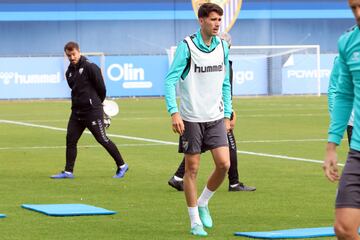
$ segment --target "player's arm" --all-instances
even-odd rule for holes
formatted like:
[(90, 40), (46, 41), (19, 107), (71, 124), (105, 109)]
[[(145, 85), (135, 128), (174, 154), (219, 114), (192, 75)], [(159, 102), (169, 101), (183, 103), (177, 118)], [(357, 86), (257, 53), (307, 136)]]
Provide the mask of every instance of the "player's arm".
[(324, 162), (323, 167), (326, 177), (331, 181), (335, 181), (339, 179), (339, 176), (337, 164), (337, 160), (336, 147), (340, 144), (349, 119), (352, 110), (354, 95), (353, 91), (354, 87), (351, 74), (347, 65), (345, 62), (345, 51), (339, 41), (339, 73), (340, 71), (338, 82), (332, 115), (328, 133), (328, 141), (326, 149), (326, 153)]
[(182, 41), (177, 47), (175, 54), (174, 59), (171, 65), (165, 80), (165, 99), (167, 110), (172, 118), (172, 127), (173, 131), (178, 133), (182, 135), (184, 131), (184, 124), (182, 119), (179, 113), (177, 104), (176, 99), (176, 87), (177, 83), (181, 77), (187, 65), (190, 55), (188, 47), (186, 43)]
[(230, 68), (228, 54), (229, 56), (229, 50), (228, 46), (226, 42), (222, 40), (224, 45), (224, 53), (225, 57), (224, 58), (225, 62), (225, 66), (226, 72), (225, 77), (222, 88), (222, 96), (224, 104), (224, 111), (225, 123), (227, 131), (231, 130), (230, 123), (230, 119), (232, 111), (231, 89), (230, 78)]
[(339, 76), (339, 61), (337, 56), (334, 60), (334, 62), (330, 77), (330, 79), (328, 89), (328, 110), (330, 115), (330, 117), (332, 112), (335, 98), (336, 94), (336, 89)]
[(353, 107), (354, 93), (354, 87), (351, 74), (349, 70), (348, 66), (345, 62), (345, 55), (344, 51), (339, 50), (340, 53), (339, 58), (339, 75), (338, 84), (336, 90), (336, 95), (334, 101), (334, 105), (332, 113), (332, 116), (328, 133), (329, 134), (328, 141), (339, 145), (341, 141), (349, 119)]
[(95, 64), (91, 63), (89, 66), (88, 72), (90, 81), (91, 81), (102, 103), (105, 99), (106, 95), (106, 89), (105, 85), (101, 72), (100, 68)]
[(339, 173), (337, 165), (337, 156), (336, 149), (337, 145), (335, 143), (329, 142), (328, 141), (326, 148), (326, 152), (325, 159), (323, 165), (323, 169), (326, 177), (332, 182), (337, 181), (339, 178)]

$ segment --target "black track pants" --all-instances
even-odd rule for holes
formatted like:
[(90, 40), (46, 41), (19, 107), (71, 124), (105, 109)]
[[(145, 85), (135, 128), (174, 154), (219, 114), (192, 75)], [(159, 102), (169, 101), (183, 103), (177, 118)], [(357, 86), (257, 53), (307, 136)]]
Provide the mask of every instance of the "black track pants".
[(82, 134), (86, 128), (90, 131), (97, 141), (99, 143), (104, 147), (114, 160), (117, 166), (120, 166), (124, 164), (124, 161), (118, 149), (114, 143), (107, 137), (103, 122), (103, 118), (102, 113), (91, 113), (80, 117), (73, 113), (72, 114), (69, 120), (67, 129), (66, 144), (66, 162), (65, 171), (73, 172), (75, 162), (77, 154), (77, 144)]

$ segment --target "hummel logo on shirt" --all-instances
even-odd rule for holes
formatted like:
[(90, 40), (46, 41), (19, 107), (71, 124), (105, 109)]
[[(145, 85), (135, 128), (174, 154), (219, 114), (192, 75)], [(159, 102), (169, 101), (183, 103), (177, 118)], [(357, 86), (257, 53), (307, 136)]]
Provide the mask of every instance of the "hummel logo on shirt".
[(204, 73), (205, 72), (221, 72), (223, 69), (223, 64), (221, 65), (205, 66), (198, 66), (196, 63), (194, 67), (194, 72)]

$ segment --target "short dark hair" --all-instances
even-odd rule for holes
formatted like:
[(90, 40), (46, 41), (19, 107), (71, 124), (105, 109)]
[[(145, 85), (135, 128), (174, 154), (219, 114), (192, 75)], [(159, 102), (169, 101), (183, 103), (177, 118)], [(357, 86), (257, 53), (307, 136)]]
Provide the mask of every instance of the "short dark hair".
[(208, 17), (211, 12), (215, 12), (219, 14), (221, 17), (223, 14), (223, 10), (219, 5), (212, 3), (205, 3), (201, 5), (198, 10), (198, 18), (201, 18)]
[(64, 47), (64, 52), (68, 51), (66, 50), (70, 51), (72, 51), (75, 50), (73, 49), (80, 50), (79, 44), (73, 41), (71, 41), (67, 43)]

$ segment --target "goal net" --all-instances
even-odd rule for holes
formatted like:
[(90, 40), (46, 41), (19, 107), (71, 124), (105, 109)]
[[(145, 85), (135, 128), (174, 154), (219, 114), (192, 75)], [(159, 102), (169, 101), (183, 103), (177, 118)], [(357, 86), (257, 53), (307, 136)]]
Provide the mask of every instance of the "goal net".
[[(321, 95), (322, 91), (322, 83), (321, 79), (325, 75), (320, 68), (320, 45), (283, 45), (273, 46), (231, 46), (229, 60), (232, 60), (233, 72), (233, 94), (236, 95), (312, 95)], [(169, 63), (173, 62), (172, 61), (177, 47), (171, 47), (169, 54)]]

